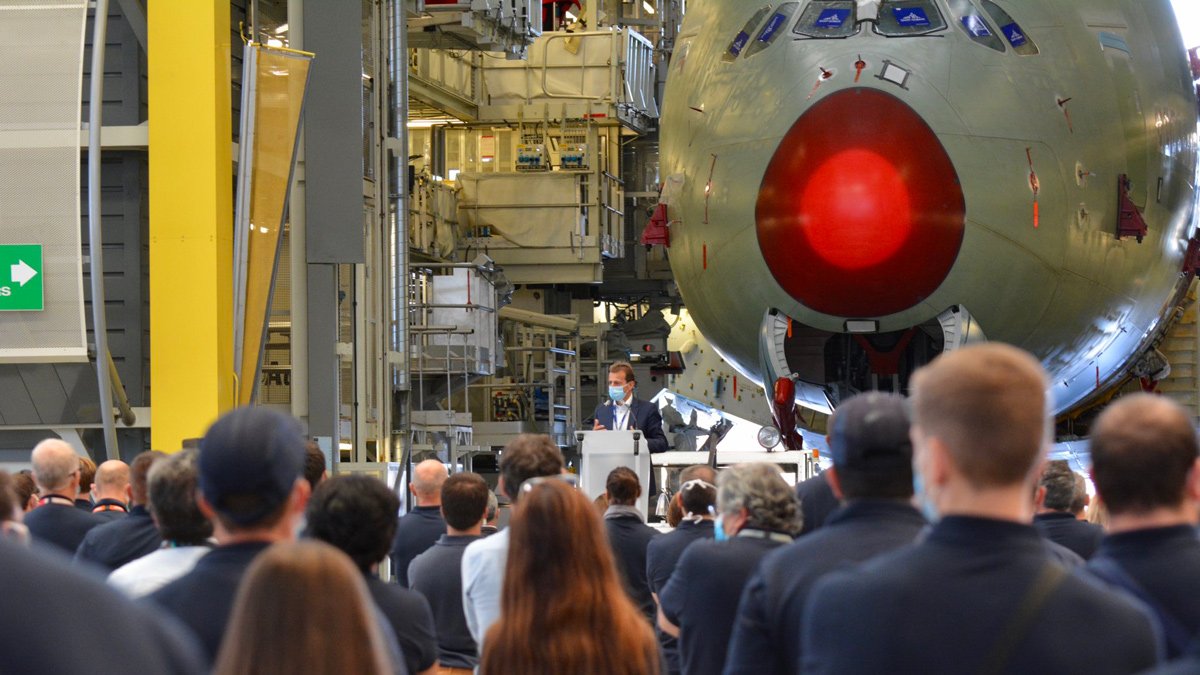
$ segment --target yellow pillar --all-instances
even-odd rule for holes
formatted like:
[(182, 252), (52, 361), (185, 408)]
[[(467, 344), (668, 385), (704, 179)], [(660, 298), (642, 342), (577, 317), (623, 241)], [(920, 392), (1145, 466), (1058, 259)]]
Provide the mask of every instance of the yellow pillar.
[(212, 0), (168, 0), (147, 3), (148, 23), (150, 270), (150, 384), (152, 448), (175, 452), (183, 439), (198, 437), (219, 414), (233, 406), (234, 388), (232, 353), (232, 189), (230, 61), (231, 32), (229, 4)]

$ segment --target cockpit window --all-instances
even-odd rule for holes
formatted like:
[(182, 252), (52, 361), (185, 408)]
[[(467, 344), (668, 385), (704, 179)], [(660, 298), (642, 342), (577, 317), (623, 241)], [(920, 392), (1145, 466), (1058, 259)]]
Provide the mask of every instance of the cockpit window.
[(735, 61), (749, 43), (752, 36), (755, 30), (770, 11), (772, 6), (766, 5), (758, 10), (735, 37), (731, 42), (723, 56), (723, 61), (730, 62)]
[(1000, 52), (1006, 51), (1004, 43), (993, 26), (988, 21), (975, 7), (969, 0), (950, 0), (951, 11), (959, 18), (959, 25), (972, 41)]
[(746, 50), (746, 56), (749, 57), (770, 46), (783, 32), (786, 26), (798, 8), (799, 2), (787, 2), (780, 5), (778, 9), (773, 13), (758, 33), (755, 39)]
[(935, 4), (930, 0), (884, 0), (879, 7), (875, 30), (878, 34), (890, 37), (904, 37), (925, 35), (946, 29), (947, 23)]
[(814, 38), (847, 38), (860, 32), (857, 22), (857, 3), (853, 0), (813, 0), (805, 9), (793, 31), (794, 34)]
[(1000, 26), (1001, 33), (1017, 54), (1022, 55), (1037, 55), (1039, 51), (1032, 39), (1008, 13), (991, 0), (983, 0), (982, 5), (984, 9), (993, 21)]

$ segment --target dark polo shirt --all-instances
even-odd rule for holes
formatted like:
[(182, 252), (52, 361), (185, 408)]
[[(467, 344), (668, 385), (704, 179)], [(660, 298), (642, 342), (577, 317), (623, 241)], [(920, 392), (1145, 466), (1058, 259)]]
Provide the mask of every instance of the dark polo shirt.
[(761, 531), (744, 530), (730, 540), (720, 542), (707, 540), (695, 542), (686, 549), (669, 581), (658, 596), (663, 615), (680, 629), (679, 648), (682, 672), (692, 675), (719, 675), (724, 664), (740, 598), (745, 585), (763, 557), (785, 543)]
[(192, 571), (148, 596), (149, 601), (177, 617), (196, 634), (210, 663), (214, 663), (231, 613), (238, 587), (245, 573), (257, 555), (271, 546), (266, 542), (249, 542), (216, 547), (198, 561)]
[(400, 585), (406, 587), (410, 586), (407, 575), (409, 564), (419, 555), (434, 545), (446, 531), (446, 525), (440, 511), (440, 506), (417, 506), (404, 516), (400, 518), (390, 554), (394, 572)]
[(42, 504), (25, 514), (24, 521), (34, 541), (52, 545), (71, 557), (90, 529), (107, 522), (89, 511), (85, 511), (63, 501), (44, 499)]
[(409, 568), (410, 586), (428, 600), (436, 628), (439, 663), (445, 667), (472, 669), (478, 664), (478, 648), (467, 625), (462, 602), (462, 585), (461, 564), (463, 553), (467, 545), (481, 538), (477, 536), (451, 536), (445, 533), (435, 545), (414, 559)]
[[(652, 539), (647, 548), (647, 577), (652, 593), (659, 594), (666, 585), (685, 549), (695, 541), (713, 538), (714, 527), (712, 520), (703, 520), (698, 523), (684, 520), (675, 529)], [(657, 629), (657, 622), (654, 622), (668, 673), (681, 673), (677, 639)]]
[(1067, 513), (1054, 512), (1034, 515), (1033, 525), (1042, 536), (1071, 550), (1085, 560), (1090, 559), (1100, 545), (1104, 535), (1104, 529), (1096, 524), (1078, 520), (1074, 515)]
[(133, 507), (129, 515), (95, 527), (86, 534), (75, 554), (75, 561), (99, 565), (110, 571), (156, 550), (162, 546), (162, 539), (148, 511), (144, 506), (139, 505)]

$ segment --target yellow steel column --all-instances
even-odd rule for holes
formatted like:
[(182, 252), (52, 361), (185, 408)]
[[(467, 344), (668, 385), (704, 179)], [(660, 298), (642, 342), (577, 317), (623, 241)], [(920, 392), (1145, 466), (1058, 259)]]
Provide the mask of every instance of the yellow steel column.
[(148, 31), (150, 246), (150, 362), (152, 447), (166, 451), (178, 450), (183, 439), (198, 437), (219, 414), (233, 406), (234, 388), (232, 354), (232, 189), (230, 61), (231, 36), (229, 3), (213, 0), (168, 0), (147, 3)]

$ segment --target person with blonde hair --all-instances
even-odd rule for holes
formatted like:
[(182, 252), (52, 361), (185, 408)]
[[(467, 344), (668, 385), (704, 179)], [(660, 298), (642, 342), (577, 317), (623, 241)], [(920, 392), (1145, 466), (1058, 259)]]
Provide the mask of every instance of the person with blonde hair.
[(564, 481), (551, 477), (524, 481), (510, 527), (510, 546), (503, 584), (500, 619), (486, 633), (480, 669), (481, 675), (506, 675), (512, 673), (579, 673), (613, 675), (656, 675), (661, 671), (657, 643), (650, 626), (624, 591), (596, 509), (586, 497)]
[(219, 675), (262, 675), (303, 673), (310, 675), (354, 673), (379, 674), (395, 672), (362, 575), (348, 556), (329, 544), (312, 540), (276, 544), (265, 551), (251, 565), (237, 595), (227, 631), (213, 672)]

